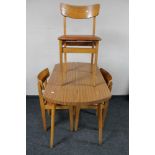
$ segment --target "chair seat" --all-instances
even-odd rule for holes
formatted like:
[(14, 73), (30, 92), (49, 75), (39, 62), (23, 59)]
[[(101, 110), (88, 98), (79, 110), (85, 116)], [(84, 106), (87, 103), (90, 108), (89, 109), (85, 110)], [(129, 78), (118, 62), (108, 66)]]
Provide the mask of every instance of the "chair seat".
[(102, 39), (100, 37), (93, 35), (63, 35), (59, 37), (58, 40), (67, 41), (99, 41)]

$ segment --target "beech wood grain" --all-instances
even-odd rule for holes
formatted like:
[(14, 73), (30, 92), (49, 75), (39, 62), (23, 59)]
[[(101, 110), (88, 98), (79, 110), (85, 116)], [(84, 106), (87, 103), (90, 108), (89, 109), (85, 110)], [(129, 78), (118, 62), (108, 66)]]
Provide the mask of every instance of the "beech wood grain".
[(86, 19), (94, 17), (98, 15), (99, 14), (100, 4), (87, 5), (83, 6), (78, 5), (74, 5), (62, 3), (60, 5), (60, 9), (61, 13), (63, 16), (72, 18), (77, 19)]

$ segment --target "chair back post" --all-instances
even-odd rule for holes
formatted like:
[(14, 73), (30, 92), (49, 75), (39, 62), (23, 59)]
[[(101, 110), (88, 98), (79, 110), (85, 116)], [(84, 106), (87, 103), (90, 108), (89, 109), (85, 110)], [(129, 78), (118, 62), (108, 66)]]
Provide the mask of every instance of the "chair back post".
[(42, 92), (45, 88), (47, 83), (47, 79), (49, 76), (49, 71), (47, 67), (46, 69), (45, 69), (38, 74), (38, 91), (39, 95), (40, 105), (42, 108), (44, 105), (44, 101), (43, 92)]
[(96, 17), (93, 17), (93, 35), (95, 35), (96, 27)]
[(44, 99), (42, 89), (43, 91), (43, 84), (41, 80), (38, 80), (38, 91), (40, 103), (40, 107), (44, 107)]

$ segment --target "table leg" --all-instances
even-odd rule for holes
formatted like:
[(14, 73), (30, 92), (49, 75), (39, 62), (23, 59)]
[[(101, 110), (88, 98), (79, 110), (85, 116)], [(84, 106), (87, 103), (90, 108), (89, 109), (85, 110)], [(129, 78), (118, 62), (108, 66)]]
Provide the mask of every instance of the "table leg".
[(103, 132), (103, 120), (102, 109), (103, 111), (102, 107), (102, 103), (98, 105), (98, 113), (99, 111), (98, 116), (98, 122), (99, 132), (98, 130), (99, 134), (99, 144), (102, 144)]
[(105, 120), (106, 117), (108, 112), (109, 102), (110, 101), (106, 101), (105, 103), (104, 101), (104, 106), (103, 119)]
[(79, 120), (80, 108), (79, 106), (76, 106), (76, 110), (75, 119), (75, 131), (77, 131), (78, 127)]
[(70, 123), (70, 130), (73, 131), (73, 106), (69, 106), (69, 111)]
[(55, 113), (56, 105), (54, 104), (52, 105), (51, 114), (51, 129), (50, 142), (50, 146), (52, 149), (54, 142), (54, 135), (55, 121)]

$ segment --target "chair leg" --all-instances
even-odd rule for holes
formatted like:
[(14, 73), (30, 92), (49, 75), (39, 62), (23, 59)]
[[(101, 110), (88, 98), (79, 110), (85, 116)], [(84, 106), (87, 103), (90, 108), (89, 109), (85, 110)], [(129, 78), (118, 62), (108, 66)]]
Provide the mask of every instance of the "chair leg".
[(80, 111), (80, 107), (78, 106), (76, 106), (76, 110), (75, 119), (75, 131), (77, 131), (78, 127), (79, 119)]
[[(94, 53), (91, 53), (91, 63), (93, 66), (94, 60)], [(93, 49), (94, 47), (94, 42), (92, 47)]]
[(50, 142), (50, 148), (52, 148), (54, 143), (54, 135), (55, 121), (55, 113), (56, 105), (54, 104), (52, 105), (51, 114), (51, 129)]
[(105, 103), (104, 108), (103, 117), (104, 119), (104, 121), (107, 116), (109, 104), (109, 102), (105, 102), (104, 105)]
[(96, 75), (97, 61), (98, 53), (96, 51), (95, 56), (95, 61), (93, 65), (93, 85), (96, 86)]
[(47, 130), (46, 123), (46, 113), (44, 107), (41, 107), (41, 112), (43, 124), (43, 127), (45, 131)]
[[(67, 53), (64, 53), (64, 57), (65, 67), (65, 72), (67, 72)], [(66, 43), (65, 41), (64, 47), (66, 48)]]
[(99, 111), (98, 116), (98, 122), (99, 132), (98, 130), (99, 134), (99, 144), (102, 144), (103, 132), (103, 117), (102, 112), (103, 108), (102, 110), (102, 104), (99, 104), (98, 107), (98, 113)]
[(96, 86), (96, 71), (98, 59), (98, 48), (99, 42), (97, 40), (96, 44), (96, 48), (95, 59), (94, 64), (93, 77), (93, 82), (94, 84), (92, 85)]
[(73, 131), (73, 106), (71, 106), (69, 107), (69, 111), (70, 123), (70, 130)]
[(61, 76), (61, 84), (63, 84), (64, 77), (63, 72), (63, 53), (62, 42), (63, 41), (59, 40), (59, 48), (60, 54), (59, 52), (60, 56), (60, 62)]
[(93, 60), (94, 55), (93, 53), (93, 57), (91, 54), (91, 72), (93, 75), (94, 71), (94, 60), (93, 62), (94, 58)]

